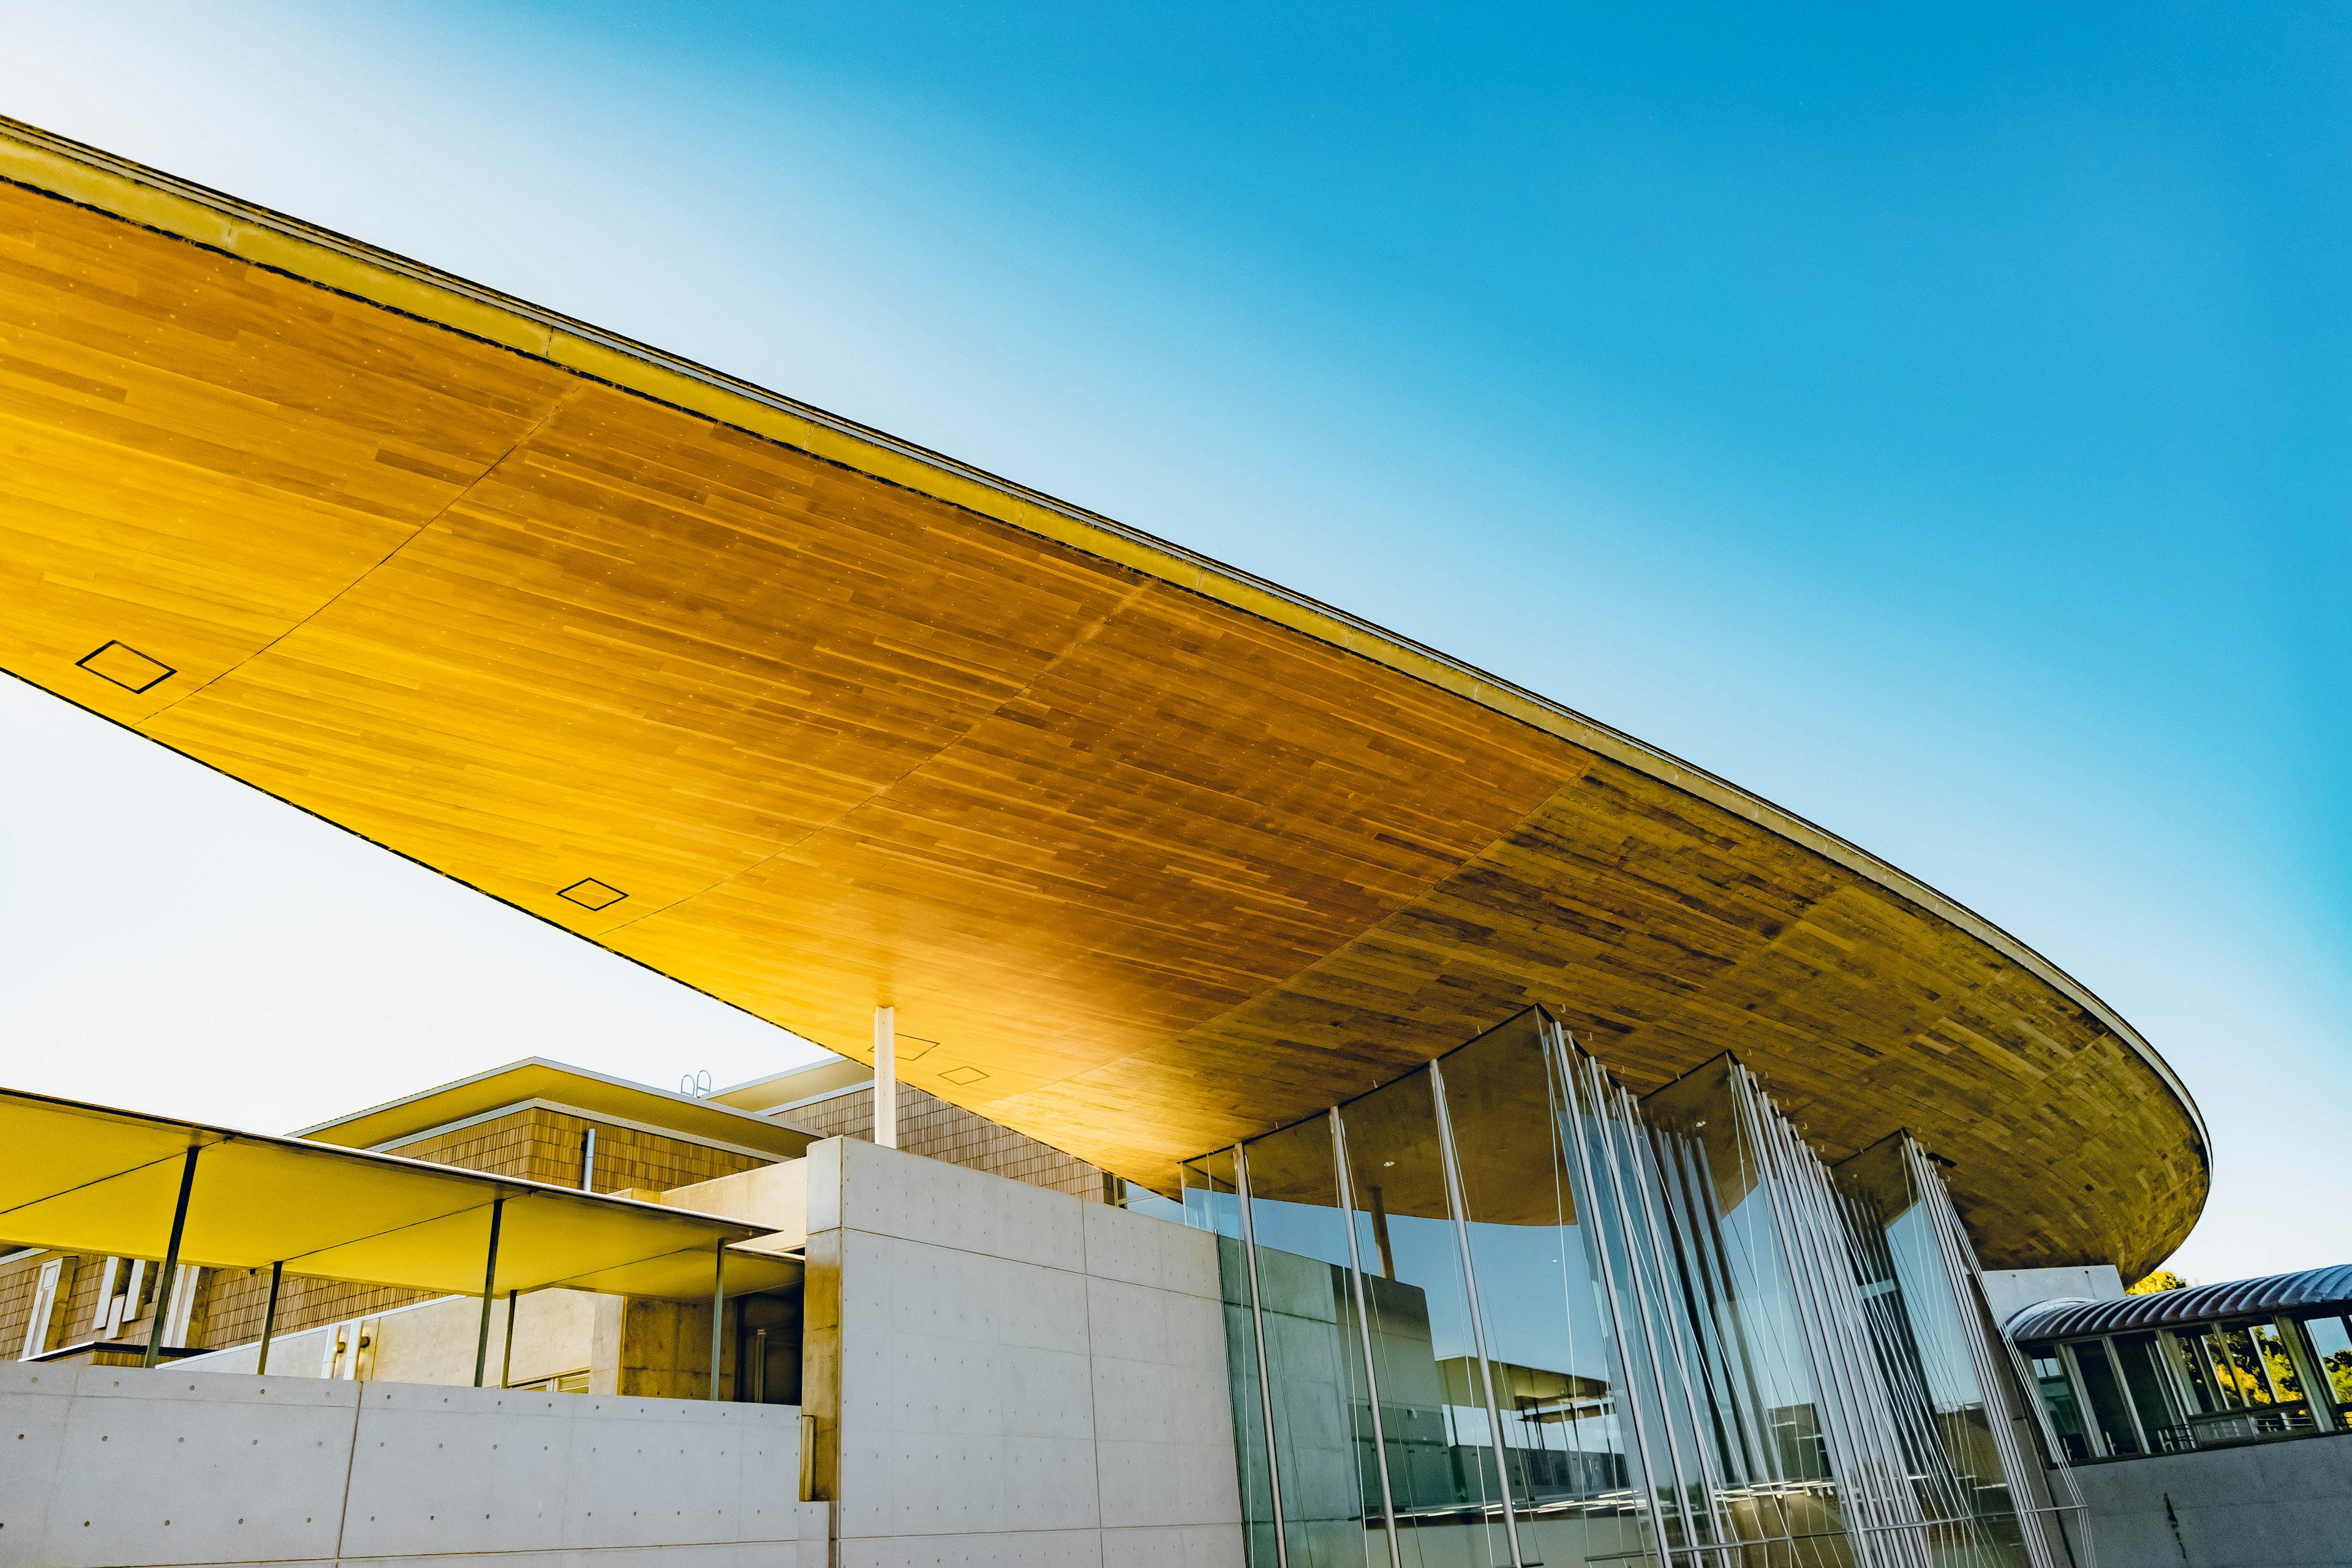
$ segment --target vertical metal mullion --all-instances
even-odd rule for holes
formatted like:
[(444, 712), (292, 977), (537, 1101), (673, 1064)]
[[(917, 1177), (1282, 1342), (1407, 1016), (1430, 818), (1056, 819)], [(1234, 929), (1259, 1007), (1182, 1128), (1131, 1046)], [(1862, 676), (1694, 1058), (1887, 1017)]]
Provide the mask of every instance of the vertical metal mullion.
[[(1847, 1423), (1867, 1463), (1873, 1464), (1880, 1488), (1876, 1506), (1890, 1539), (1881, 1555), (1902, 1552), (1907, 1527), (1925, 1525), (1916, 1495), (1907, 1482), (1909, 1466), (1896, 1446), (1891, 1447), (1892, 1425), (1872, 1418), (1882, 1410), (1891, 1415), (1891, 1400), (1873, 1396), (1874, 1386), (1884, 1392), (1872, 1349), (1854, 1331), (1867, 1332), (1858, 1290), (1853, 1286), (1851, 1260), (1828, 1256), (1827, 1243), (1840, 1235), (1836, 1216), (1825, 1208), (1829, 1179), (1777, 1110), (1751, 1085), (1759, 1115), (1769, 1112), (1791, 1204), (1801, 1205), (1811, 1223), (1804, 1235), (1795, 1238), (1803, 1254), (1820, 1301), (1820, 1328), (1847, 1403)], [(1909, 1556), (1924, 1564), (1926, 1554), (1925, 1532), (1908, 1533)]]
[(1343, 1120), (1337, 1106), (1328, 1112), (1336, 1174), (1336, 1195), (1348, 1240), (1349, 1271), (1358, 1314), (1374, 1447), (1374, 1462), (1380, 1477), (1381, 1503), (1391, 1568), (1402, 1568), (1381, 1405), (1378, 1376), (1370, 1331), (1367, 1289), (1362, 1275), (1360, 1243), (1353, 1227), (1352, 1191)]
[[(1657, 1559), (1662, 1568), (1670, 1568), (1672, 1560), (1664, 1510), (1658, 1497), (1657, 1472), (1651, 1454), (1646, 1429), (1633, 1390), (1635, 1377), (1606, 1237), (1596, 1228), (1591, 1244), (1601, 1275), (1602, 1293), (1612, 1330), (1622, 1379), (1622, 1405), (1643, 1467), (1643, 1490), (1652, 1520)], [(1593, 1162), (1581, 1119), (1591, 1091), (1577, 1075), (1576, 1058), (1569, 1055), (1570, 1045), (1563, 1029), (1554, 1037), (1553, 1046), (1569, 1098), (1568, 1121), (1584, 1185), (1577, 1195), (1580, 1217), (1598, 1201)], [(1580, 1221), (1600, 1225), (1596, 1215)]]
[(1484, 1384), (1508, 1548), (1514, 1568), (1524, 1568), (1509, 1480), (1504, 1430), (1501, 1423), (1467, 1228), (1465, 1194), (1462, 1192), (1442, 1072), (1437, 1062), (1432, 1061), (1428, 1068), (1436, 1118), (1441, 1163), (1462, 1260), (1475, 1353)]
[[(1724, 1486), (1708, 1452), (1707, 1434), (1713, 1424), (1702, 1420), (1685, 1357), (1676, 1356), (1676, 1370), (1697, 1451), (1696, 1458), (1706, 1496), (1709, 1532), (1715, 1542), (1722, 1542), (1727, 1535), (1720, 1510)], [(1654, 1207), (1650, 1200), (1653, 1184), (1663, 1193), (1664, 1173), (1661, 1162), (1655, 1184), (1644, 1180), (1636, 1190), (1662, 1290), (1671, 1288), (1671, 1271), (1681, 1272), (1659, 1226)], [(1640, 1116), (1638, 1102), (1621, 1086), (1619, 1095), (1630, 1126), (1647, 1133), (1647, 1124)], [(1643, 1152), (1639, 1142), (1630, 1139), (1632, 1156), (1638, 1162)]]
[(1248, 1282), (1268, 1470), (1269, 1500), (1275, 1531), (1277, 1568), (1287, 1568), (1286, 1535), (1282, 1509), (1280, 1474), (1271, 1392), (1271, 1371), (1267, 1361), (1245, 1148), (1238, 1142), (1234, 1148), (1235, 1183), (1246, 1279)]
[(2006, 1385), (1985, 1337), (1982, 1317), (1977, 1308), (1971, 1258), (1952, 1234), (1957, 1222), (1939, 1178), (1928, 1164), (1924, 1152), (1906, 1131), (1902, 1137), (1901, 1148), (1909, 1184), (1917, 1203), (1924, 1206), (1961, 1321), (1960, 1328), (1967, 1352), (1976, 1371), (1995, 1453), (2011, 1494), (2011, 1509), (2026, 1548), (2031, 1568), (2052, 1568), (2046, 1539), (2038, 1526), (2029, 1531), (2025, 1510), (2034, 1505), (2003, 1392)]
[[(1795, 1197), (1785, 1177), (1786, 1159), (1743, 1068), (1738, 1068), (1738, 1103), (1743, 1129), (1756, 1145), (1779, 1231), (1779, 1240), (1790, 1287), (1799, 1293), (1800, 1333), (1811, 1364), (1826, 1436), (1843, 1451), (1843, 1488), (1863, 1526), (1893, 1522), (1883, 1516), (1867, 1445), (1853, 1428), (1843, 1380), (1832, 1363), (1825, 1310), (1812, 1276), (1810, 1254), (1800, 1233)], [(1873, 1531), (1848, 1528), (1849, 1540), (1859, 1561), (1870, 1563), (1877, 1559)]]
[[(1619, 1215), (1628, 1264), (1635, 1314), (1640, 1323), (1659, 1413), (1667, 1428), (1662, 1435), (1675, 1490), (1676, 1512), (1683, 1521), (1687, 1548), (1700, 1545), (1695, 1539), (1678, 1447), (1672, 1431), (1668, 1400), (1651, 1307), (1635, 1248), (1634, 1227), (1625, 1194), (1625, 1177), (1616, 1152), (1620, 1137), (1608, 1114), (1612, 1104), (1622, 1121), (1622, 1089), (1602, 1077), (1597, 1062), (1591, 1067), (1591, 1085), (1609, 1170), (1612, 1196)], [(1662, 1558), (1670, 1550), (1661, 1543)], [(1654, 1490), (1657, 1479), (1654, 1471), (1651, 1479)]]
[(1454, 1118), (1446, 1114), (1446, 1076), (1430, 1062), (1430, 1097), (1437, 1107), (1437, 1159), (1446, 1180), (1446, 1205), (1454, 1213), (1454, 1237), (1463, 1248), (1463, 1291), (1470, 1300), (1470, 1345), (1477, 1353), (1477, 1372), (1486, 1386), (1486, 1430), (1494, 1438), (1494, 1475), (1503, 1488), (1503, 1538), (1510, 1546), (1511, 1568), (1525, 1568), (1519, 1552), (1519, 1518), (1510, 1503), (1510, 1462), (1503, 1452), (1503, 1413), (1494, 1400), (1494, 1363), (1486, 1354), (1486, 1316), (1477, 1303), (1477, 1265), (1470, 1261), (1470, 1206), (1461, 1186), (1461, 1168), (1454, 1158)]

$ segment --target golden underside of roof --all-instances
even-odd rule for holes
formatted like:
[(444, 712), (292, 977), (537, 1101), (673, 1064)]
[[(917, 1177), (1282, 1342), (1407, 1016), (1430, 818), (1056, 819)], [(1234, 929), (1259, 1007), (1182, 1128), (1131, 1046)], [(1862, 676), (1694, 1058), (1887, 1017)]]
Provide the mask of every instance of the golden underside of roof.
[[(600, 944), (850, 1055), (865, 1056), (871, 1008), (895, 1005), (910, 1081), (1079, 1156), (1159, 1184), (1178, 1159), (1360, 1091), (1538, 1002), (1636, 1089), (1734, 1050), (1832, 1157), (1907, 1125), (1941, 1158), (1990, 1265), (2160, 1260), (2193, 1222), (2209, 1182), (2195, 1112), (2120, 1019), (1975, 918), (1721, 785), (1459, 689), (1354, 632), (1139, 555), (1133, 540), (977, 501), (967, 479), (830, 437), (671, 381), (463, 315), (363, 299), (336, 253), (279, 249), (266, 266), (187, 237), (194, 221), (100, 210), (16, 184), (0, 195), (0, 666), (70, 700)], [(40, 163), (0, 157), (0, 174), (62, 186)]]

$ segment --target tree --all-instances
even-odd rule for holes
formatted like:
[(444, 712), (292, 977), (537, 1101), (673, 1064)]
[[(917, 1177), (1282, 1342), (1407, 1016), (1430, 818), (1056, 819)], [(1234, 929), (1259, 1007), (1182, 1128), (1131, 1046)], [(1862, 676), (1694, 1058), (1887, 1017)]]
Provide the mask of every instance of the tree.
[(2190, 1283), (2179, 1274), (2168, 1269), (2160, 1269), (2151, 1273), (2127, 1288), (2126, 1295), (2145, 1295), (2186, 1289)]

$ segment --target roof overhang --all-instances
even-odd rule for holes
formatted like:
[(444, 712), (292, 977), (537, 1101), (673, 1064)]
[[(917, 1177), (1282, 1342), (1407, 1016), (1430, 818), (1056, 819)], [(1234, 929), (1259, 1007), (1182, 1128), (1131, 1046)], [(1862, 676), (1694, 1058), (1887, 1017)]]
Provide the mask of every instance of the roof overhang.
[(934, 1047), (902, 1077), (1074, 1154), (1160, 1185), (1181, 1156), (1307, 1115), (1541, 1003), (1637, 1090), (1733, 1049), (1833, 1159), (1908, 1125), (1941, 1158), (1989, 1264), (2156, 1263), (2186, 1235), (2209, 1190), (2205, 1132), (2187, 1089), (2126, 1021), (2023, 942), (1853, 845), (1617, 731), (1334, 609), (938, 454), (360, 243), (18, 124), (0, 124), (0, 430), (13, 458), (0, 483), (0, 668), (574, 933), (858, 1058), (878, 1004)]

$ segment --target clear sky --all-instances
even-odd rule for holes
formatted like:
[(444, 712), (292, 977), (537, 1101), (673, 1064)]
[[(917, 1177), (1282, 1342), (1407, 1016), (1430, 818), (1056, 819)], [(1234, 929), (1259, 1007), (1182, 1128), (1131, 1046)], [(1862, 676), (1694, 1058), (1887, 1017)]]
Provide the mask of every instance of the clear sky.
[[(2131, 1018), (2185, 1076), (2212, 1126), (2217, 1178), (2207, 1216), (2175, 1266), (2206, 1280), (2352, 1259), (2352, 818), (2347, 678), (2352, 668), (2352, 13), (2338, 5), (1273, 7), (1259, 5), (151, 5), (0, 2), (0, 110), (330, 226), (945, 450), (1343, 606), (1644, 737), (1865, 845), (2034, 944)], [(534, 1052), (666, 1084), (700, 1068), (729, 1082), (806, 1054), (787, 1037), (12, 684), (0, 683), (0, 1081), (281, 1128)]]

